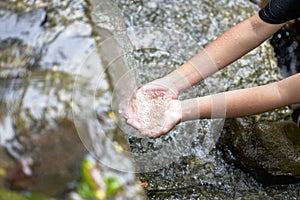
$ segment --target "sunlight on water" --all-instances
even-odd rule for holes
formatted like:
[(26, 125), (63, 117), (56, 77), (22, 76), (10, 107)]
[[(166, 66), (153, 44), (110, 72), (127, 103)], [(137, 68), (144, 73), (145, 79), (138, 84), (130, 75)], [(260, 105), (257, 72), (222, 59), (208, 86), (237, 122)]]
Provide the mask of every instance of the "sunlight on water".
[[(101, 44), (102, 49), (107, 60), (109, 72), (114, 86), (113, 105), (117, 107), (113, 110), (117, 113), (125, 109), (137, 85), (139, 86), (157, 78), (160, 78), (173, 70), (201, 49), (201, 47), (188, 35), (169, 29), (163, 29), (152, 27), (129, 27), (126, 31), (118, 16), (119, 14), (115, 8), (105, 9), (110, 3), (102, 3), (96, 8), (96, 12), (93, 16), (98, 27), (98, 32), (101, 37), (108, 28), (114, 35), (106, 36)], [(200, 134), (204, 138), (203, 143), (203, 153), (198, 152), (203, 158), (214, 146), (222, 127), (222, 120), (206, 120), (183, 123), (177, 126), (170, 133), (159, 138), (153, 139), (141, 136), (137, 131), (127, 125), (121, 114), (118, 120), (119, 126), (128, 137), (130, 144), (131, 152), (134, 156), (137, 163), (138, 170), (141, 172), (151, 171), (166, 167), (173, 162), (178, 160), (189, 149), (194, 137)], [(202, 90), (194, 88), (183, 94), (184, 97), (191, 97), (200, 93), (203, 95), (210, 91), (210, 86), (203, 83), (201, 84)], [(152, 132), (153, 130), (145, 130), (145, 132)], [(146, 112), (146, 110), (141, 109), (141, 112)], [(114, 47), (114, 51), (110, 50)]]
[[(136, 17), (127, 13), (122, 13), (127, 27), (116, 16), (121, 17), (120, 12), (114, 8), (104, 10), (105, 16), (100, 19), (110, 19), (107, 23), (103, 22), (96, 24), (100, 28), (98, 33), (105, 35), (102, 47), (105, 57), (108, 57), (108, 69), (114, 87), (113, 102), (113, 108), (115, 113), (123, 112), (137, 87), (164, 76), (175, 69), (201, 50), (199, 44), (204, 45), (215, 38), (218, 33), (231, 25), (230, 17), (238, 21), (242, 20), (241, 14), (223, 13), (215, 9), (212, 2), (204, 2), (199, 8), (195, 1), (195, 6), (182, 6), (180, 2), (166, 2), (164, 7), (160, 8), (154, 3), (148, 3), (145, 7), (138, 2), (127, 4), (120, 0), (119, 5), (126, 5), (124, 9), (132, 9), (132, 13), (136, 13)], [(141, 173), (141, 179), (149, 182), (149, 191), (154, 193), (160, 191), (166, 191), (178, 188), (188, 188), (197, 185), (201, 188), (207, 185), (208, 189), (200, 192), (199, 196), (216, 194), (222, 197), (245, 195), (249, 197), (264, 197), (268, 196), (267, 192), (250, 176), (226, 163), (222, 158), (221, 154), (215, 147), (225, 120), (197, 120), (179, 124), (167, 134), (155, 139), (144, 137), (131, 127), (127, 125), (123, 117), (119, 114), (117, 123), (119, 127), (128, 138), (131, 153), (135, 159), (137, 166), (137, 171)], [(243, 87), (241, 82), (250, 87), (259, 84), (266, 84), (269, 79), (260, 79), (253, 83), (253, 77), (264, 70), (253, 64), (253, 59), (249, 58), (236, 63), (223, 74), (221, 72), (210, 78), (198, 84), (180, 95), (180, 100), (215, 93), (233, 88)], [(185, 33), (179, 32), (182, 24), (177, 24), (174, 16), (180, 16), (182, 12), (191, 13), (181, 19), (192, 22), (193, 30), (185, 29)], [(164, 9), (172, 9), (172, 11), (166, 11), (167, 14), (171, 14), (174, 18), (159, 19), (159, 14)], [(243, 12), (243, 16), (250, 15), (252, 7), (240, 2), (246, 8)], [(274, 66), (270, 60), (271, 77), (275, 79), (279, 77), (276, 70), (272, 70)], [(141, 25), (146, 16), (157, 22), (157, 26), (145, 20), (145, 26)], [(266, 46), (250, 53), (249, 57), (254, 56)], [(257, 63), (264, 60), (264, 56), (256, 56)], [(215, 3), (219, 6), (225, 5), (224, 1)], [(205, 8), (207, 13), (197, 17)], [(154, 13), (158, 13), (156, 18), (151, 18)], [(221, 14), (223, 23), (218, 22)], [(178, 27), (174, 30), (165, 27)], [(234, 5), (226, 3), (228, 7)], [(191, 15), (196, 17), (190, 20)], [(107, 35), (107, 30), (112, 33)], [(203, 38), (201, 34), (206, 34)], [(196, 40), (190, 36), (195, 36)]]

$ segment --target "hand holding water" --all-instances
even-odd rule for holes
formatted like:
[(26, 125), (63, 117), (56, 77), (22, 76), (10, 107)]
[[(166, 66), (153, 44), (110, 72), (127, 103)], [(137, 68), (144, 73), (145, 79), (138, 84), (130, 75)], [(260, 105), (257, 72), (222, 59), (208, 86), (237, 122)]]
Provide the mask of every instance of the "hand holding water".
[(180, 101), (177, 100), (177, 93), (168, 87), (163, 85), (161, 80), (159, 79), (145, 85), (137, 91), (129, 103), (126, 115), (127, 123), (137, 129), (142, 135), (152, 137), (157, 137), (170, 131), (176, 124), (180, 122), (181, 118), (181, 108)]
[(167, 76), (159, 79), (157, 79), (151, 82), (146, 84), (139, 89), (138, 92), (152, 92), (150, 91), (157, 92), (165, 92), (165, 95), (170, 97), (173, 99), (177, 99), (178, 97), (178, 91), (177, 89)]

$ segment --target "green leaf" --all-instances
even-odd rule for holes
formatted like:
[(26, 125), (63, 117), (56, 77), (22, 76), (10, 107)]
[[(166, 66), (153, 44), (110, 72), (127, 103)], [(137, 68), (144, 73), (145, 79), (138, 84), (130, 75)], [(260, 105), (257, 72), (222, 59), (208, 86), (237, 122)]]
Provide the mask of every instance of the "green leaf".
[(93, 198), (95, 197), (94, 193), (87, 182), (82, 181), (82, 183), (81, 181), (77, 189), (77, 193), (83, 197), (86, 198)]
[(87, 182), (82, 181), (82, 183), (81, 181), (77, 189), (77, 193), (81, 196), (85, 198), (93, 198), (95, 197), (94, 193)]
[(104, 181), (105, 181), (106, 185), (106, 192), (107, 196), (110, 196), (116, 193), (122, 186), (122, 184), (117, 178), (113, 177), (106, 177)]

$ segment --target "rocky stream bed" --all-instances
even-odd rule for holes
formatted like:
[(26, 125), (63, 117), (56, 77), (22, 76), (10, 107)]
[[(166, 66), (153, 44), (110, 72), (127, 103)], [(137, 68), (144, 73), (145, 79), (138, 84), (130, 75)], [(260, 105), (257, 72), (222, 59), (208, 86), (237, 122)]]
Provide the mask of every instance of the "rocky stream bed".
[[(118, 104), (133, 88), (165, 75), (184, 62), (227, 29), (258, 11), (263, 1), (229, 0), (212, 1), (154, 0), (133, 1), (117, 0), (68, 0), (64, 1), (50, 0), (9, 0), (0, 2), (0, 158), (0, 200), (14, 199), (18, 200), (63, 199), (77, 200), (90, 199), (293, 199), (300, 199), (300, 130), (296, 123), (299, 110), (296, 105), (245, 118), (226, 120), (198, 120), (177, 125), (169, 134), (156, 139), (144, 138), (126, 124), (118, 114)], [(299, 19), (289, 23), (271, 38), (236, 62), (185, 92), (178, 98), (183, 99), (224, 91), (266, 84), (299, 72)]]

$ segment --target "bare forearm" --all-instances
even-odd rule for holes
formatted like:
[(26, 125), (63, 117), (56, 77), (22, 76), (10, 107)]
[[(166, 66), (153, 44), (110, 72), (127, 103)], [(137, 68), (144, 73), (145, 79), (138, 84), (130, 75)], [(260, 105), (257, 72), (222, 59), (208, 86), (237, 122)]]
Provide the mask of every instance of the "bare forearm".
[(188, 88), (221, 69), (233, 62), (245, 54), (259, 45), (278, 30), (283, 24), (277, 25), (269, 24), (262, 21), (256, 13), (255, 15), (231, 28), (220, 36), (214, 41), (208, 45), (205, 49), (170, 74), (168, 75), (174, 79), (174, 83), (180, 92)]
[(281, 96), (283, 103), (284, 101), (286, 105), (297, 104), (295, 103), (300, 103), (300, 73), (294, 75), (284, 79), (278, 82), (277, 83), (278, 90)]
[(279, 108), (285, 105), (284, 104), (281, 97), (276, 84), (275, 83), (253, 88), (239, 90), (231, 91), (225, 93), (226, 117), (228, 118), (237, 117), (241, 117), (261, 113)]
[(300, 82), (300, 73), (291, 77), (281, 81), (257, 87), (237, 90), (222, 93), (218, 94), (201, 97), (193, 99), (186, 100), (182, 102), (182, 121), (184, 121), (202, 118), (226, 118), (241, 117), (260, 113), (268, 111), (288, 105), (300, 102), (300, 87), (298, 86)]
[(283, 24), (276, 25), (267, 23), (261, 20), (257, 13), (251, 17), (244, 21), (238, 24), (227, 31), (206, 47), (205, 50), (217, 66), (218, 70), (221, 69), (247, 53), (251, 50), (258, 46), (277, 31)]

